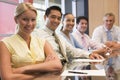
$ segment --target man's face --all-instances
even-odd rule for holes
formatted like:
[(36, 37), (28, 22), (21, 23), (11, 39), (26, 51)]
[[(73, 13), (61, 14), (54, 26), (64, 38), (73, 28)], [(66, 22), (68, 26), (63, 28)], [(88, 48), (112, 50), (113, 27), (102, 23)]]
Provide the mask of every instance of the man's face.
[(114, 17), (112, 16), (108, 16), (104, 17), (104, 20), (103, 21), (105, 26), (109, 31), (111, 29), (114, 23)]
[(88, 24), (86, 20), (85, 19), (81, 19), (79, 23), (78, 25), (77, 23), (77, 30), (82, 33), (83, 33), (87, 30), (87, 26)]
[(61, 18), (61, 13), (57, 10), (51, 10), (49, 15), (47, 16), (45, 16), (46, 24), (47, 27), (52, 30), (55, 31), (59, 24), (60, 24)]

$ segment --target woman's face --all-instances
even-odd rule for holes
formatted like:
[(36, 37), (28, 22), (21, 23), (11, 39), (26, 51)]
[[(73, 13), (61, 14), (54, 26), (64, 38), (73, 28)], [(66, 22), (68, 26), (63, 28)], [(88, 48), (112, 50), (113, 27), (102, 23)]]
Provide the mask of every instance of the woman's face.
[(34, 29), (36, 25), (36, 18), (37, 14), (33, 11), (32, 10), (28, 10), (26, 11), (17, 17), (15, 19), (16, 23), (18, 24), (19, 28), (18, 32), (21, 33), (26, 34), (30, 34)]
[(72, 14), (67, 14), (69, 15), (66, 15), (62, 23), (63, 23), (63, 29), (61, 30), (68, 31), (70, 31), (68, 32), (72, 31), (75, 23), (73, 22), (75, 22), (74, 17)]

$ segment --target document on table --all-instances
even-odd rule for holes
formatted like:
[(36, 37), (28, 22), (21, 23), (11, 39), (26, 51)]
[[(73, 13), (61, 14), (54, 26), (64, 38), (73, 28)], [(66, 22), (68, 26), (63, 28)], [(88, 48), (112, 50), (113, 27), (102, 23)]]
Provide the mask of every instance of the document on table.
[(99, 59), (101, 60), (95, 59), (73, 59), (72, 63), (73, 62), (103, 62), (105, 60), (103, 59)]
[(64, 72), (60, 75), (63, 76), (106, 76), (105, 71), (106, 70), (102, 69), (100, 70), (68, 70), (62, 71)]

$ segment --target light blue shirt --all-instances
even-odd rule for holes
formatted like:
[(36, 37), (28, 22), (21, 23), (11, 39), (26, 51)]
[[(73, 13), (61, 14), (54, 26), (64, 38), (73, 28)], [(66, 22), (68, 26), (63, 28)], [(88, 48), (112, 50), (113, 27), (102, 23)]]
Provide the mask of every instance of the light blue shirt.
[(70, 38), (69, 38), (61, 31), (58, 33), (62, 36), (64, 37), (62, 38), (66, 39), (64, 40), (76, 48), (78, 48), (83, 49), (83, 48), (76, 40), (70, 32), (69, 34)]

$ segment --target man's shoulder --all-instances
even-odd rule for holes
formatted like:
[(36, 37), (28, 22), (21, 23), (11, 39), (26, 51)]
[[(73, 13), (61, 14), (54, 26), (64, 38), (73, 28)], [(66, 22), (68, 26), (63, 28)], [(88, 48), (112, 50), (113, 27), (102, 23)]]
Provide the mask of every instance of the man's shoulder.
[(91, 38), (90, 37), (88, 34), (84, 33), (84, 34), (87, 38)]
[(113, 28), (118, 29), (120, 29), (120, 27), (115, 25), (113, 25)]
[(105, 26), (102, 25), (100, 25), (95, 28), (96, 29), (101, 29)]
[(75, 32), (74, 30), (71, 34), (74, 36), (78, 35), (77, 34), (76, 30)]
[(113, 32), (118, 33), (116, 34), (120, 33), (120, 27), (115, 25), (113, 27)]
[(104, 26), (102, 25), (97, 26), (94, 30), (94, 32), (97, 32), (104, 31)]
[(56, 32), (56, 35), (60, 38), (58, 39), (63, 39), (63, 37), (61, 33), (60, 32)]
[(33, 31), (35, 32), (31, 33), (36, 36), (38, 36), (42, 38), (44, 38), (44, 37), (49, 35), (49, 33), (42, 28), (41, 29), (37, 29)]

